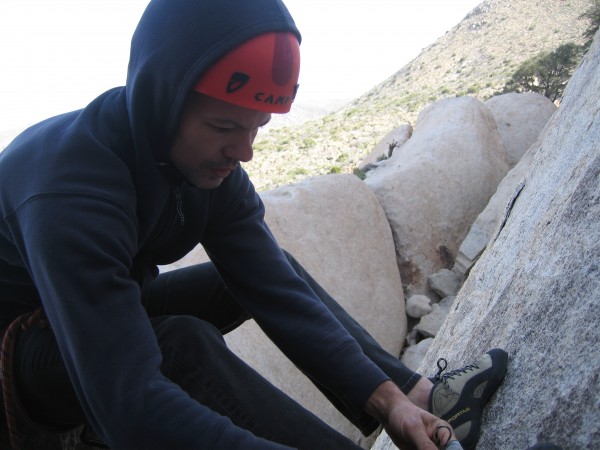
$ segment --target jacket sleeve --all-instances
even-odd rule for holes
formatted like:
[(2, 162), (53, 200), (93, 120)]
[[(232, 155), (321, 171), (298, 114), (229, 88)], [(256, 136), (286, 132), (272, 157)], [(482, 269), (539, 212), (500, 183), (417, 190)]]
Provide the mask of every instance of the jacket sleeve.
[(137, 245), (137, 223), (135, 217), (116, 202), (89, 195), (49, 194), (31, 198), (21, 205), (8, 219), (13, 240), (38, 290), (78, 398), (90, 422), (112, 449), (216, 448), (284, 448), (258, 438), (190, 398), (184, 391), (160, 373), (161, 354), (149, 321), (141, 304), (139, 286), (128, 275)]
[(361, 410), (376, 387), (388, 378), (371, 360), (366, 357), (357, 343), (316, 296), (311, 289), (294, 271), (264, 221), (264, 206), (245, 173), (240, 169), (228, 183), (228, 189), (224, 189), (214, 201), (214, 212), (205, 232), (203, 244), (226, 284), (236, 298), (277, 346), (298, 366), (355, 408)]

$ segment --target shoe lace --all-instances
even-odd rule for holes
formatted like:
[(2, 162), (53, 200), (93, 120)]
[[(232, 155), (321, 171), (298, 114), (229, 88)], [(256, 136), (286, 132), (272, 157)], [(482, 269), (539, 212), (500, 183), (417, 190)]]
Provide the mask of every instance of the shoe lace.
[(444, 382), (449, 379), (453, 379), (456, 375), (457, 376), (468, 373), (469, 371), (478, 370), (479, 366), (473, 364), (465, 366), (461, 368), (450, 371), (442, 375), (442, 371), (446, 370), (448, 364), (446, 359), (440, 357), (437, 362), (438, 371), (435, 376), (434, 379), (438, 381)]

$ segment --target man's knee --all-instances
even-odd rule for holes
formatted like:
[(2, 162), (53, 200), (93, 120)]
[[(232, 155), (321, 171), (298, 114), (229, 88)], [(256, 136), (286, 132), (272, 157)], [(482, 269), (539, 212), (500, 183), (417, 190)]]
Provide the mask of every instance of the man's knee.
[(228, 348), (220, 331), (210, 323), (192, 316), (169, 316), (152, 321), (153, 323), (162, 355), (161, 372), (168, 378), (198, 400), (202, 399), (208, 401), (204, 396), (208, 385), (216, 377), (220, 377), (225, 372), (231, 370), (228, 366), (232, 353)]
[(175, 349), (178, 353), (188, 351), (201, 352), (203, 347), (211, 347), (215, 345), (224, 345), (225, 342), (221, 333), (215, 326), (208, 322), (192, 316), (183, 315), (181, 316), (167, 316), (151, 319), (158, 342), (163, 352)]

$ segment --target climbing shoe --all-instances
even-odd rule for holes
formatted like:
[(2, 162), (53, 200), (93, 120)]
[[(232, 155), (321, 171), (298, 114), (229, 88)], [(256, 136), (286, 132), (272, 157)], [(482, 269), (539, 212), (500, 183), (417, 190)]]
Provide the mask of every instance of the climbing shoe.
[(481, 417), (484, 406), (503, 380), (507, 368), (508, 354), (500, 349), (493, 349), (480, 357), (474, 364), (442, 374), (447, 367), (447, 361), (441, 357), (437, 362), (438, 372), (431, 380), (434, 385), (429, 398), (429, 411), (433, 414), (448, 422), (453, 428), (458, 439), (465, 450), (474, 449), (478, 441), (481, 423)]

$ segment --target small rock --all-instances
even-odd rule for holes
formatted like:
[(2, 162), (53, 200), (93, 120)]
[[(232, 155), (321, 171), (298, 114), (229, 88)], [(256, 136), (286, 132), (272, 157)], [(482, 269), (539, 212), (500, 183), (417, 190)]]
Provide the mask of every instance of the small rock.
[(455, 297), (454, 296), (450, 296), (443, 299), (440, 303), (432, 305), (432, 313), (422, 317), (419, 323), (413, 328), (421, 335), (425, 337), (435, 337), (449, 313)]
[(414, 295), (407, 299), (406, 304), (406, 312), (409, 317), (416, 318), (418, 319), (432, 312), (431, 300), (427, 296), (423, 295)]
[(486, 248), (490, 239), (491, 234), (488, 230), (480, 228), (478, 223), (476, 221), (472, 226), (467, 236), (461, 245), (457, 254), (453, 271), (461, 279), (465, 279), (468, 273), (472, 267)]
[(447, 269), (443, 269), (438, 272), (431, 275), (428, 279), (428, 283), (431, 289), (443, 298), (456, 295), (460, 289), (461, 285), (461, 279), (452, 271)]

